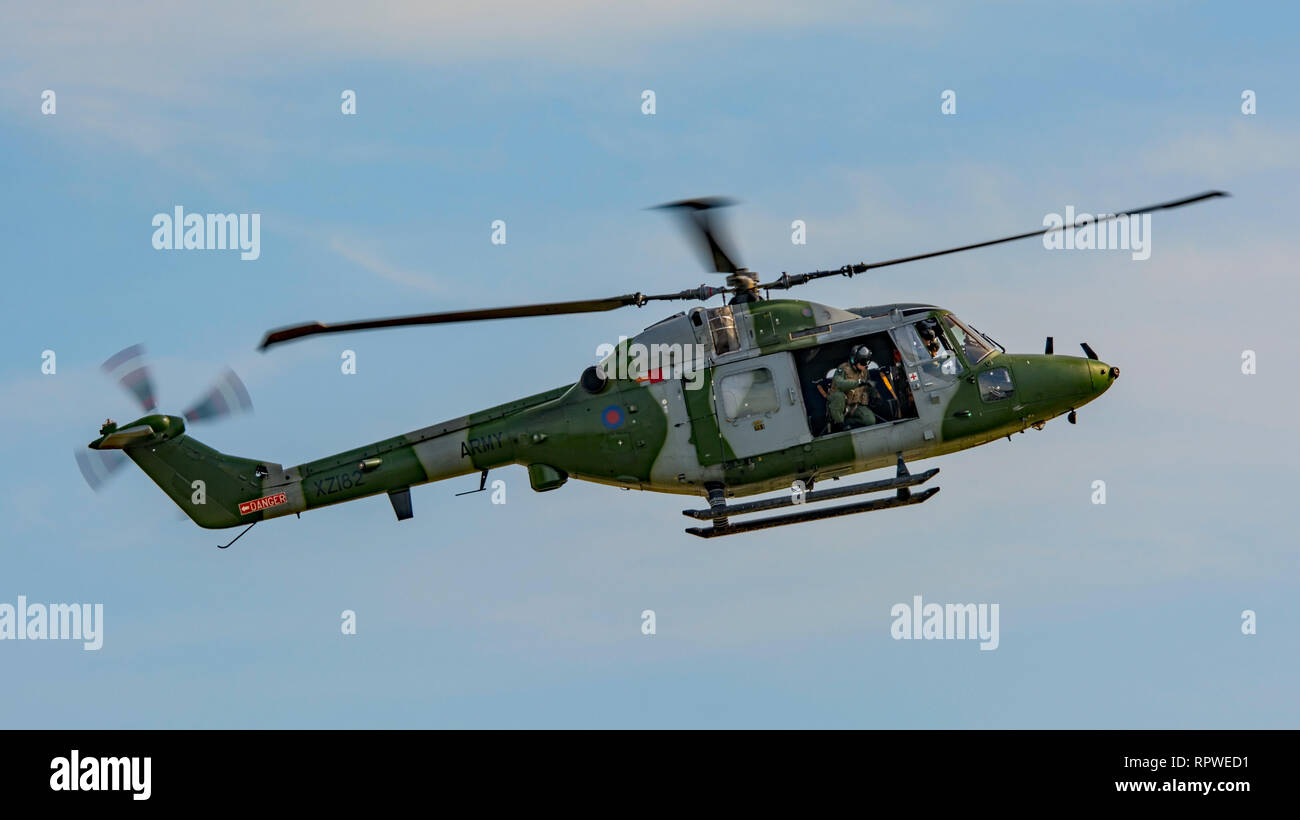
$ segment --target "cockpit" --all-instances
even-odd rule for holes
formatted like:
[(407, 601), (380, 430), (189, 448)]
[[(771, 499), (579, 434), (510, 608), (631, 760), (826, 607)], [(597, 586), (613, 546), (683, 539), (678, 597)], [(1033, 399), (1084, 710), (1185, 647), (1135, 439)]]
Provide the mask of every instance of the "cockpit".
[(941, 320), (950, 336), (961, 349), (968, 363), (973, 366), (989, 356), (997, 349), (996, 345), (972, 327), (964, 323), (952, 314), (948, 313), (941, 316)]
[(966, 366), (974, 366), (1001, 349), (998, 345), (949, 312), (925, 317), (910, 324), (900, 326), (895, 329), (895, 335), (907, 360), (912, 364), (934, 363), (940, 372), (946, 375), (955, 375), (963, 370), (963, 359)]

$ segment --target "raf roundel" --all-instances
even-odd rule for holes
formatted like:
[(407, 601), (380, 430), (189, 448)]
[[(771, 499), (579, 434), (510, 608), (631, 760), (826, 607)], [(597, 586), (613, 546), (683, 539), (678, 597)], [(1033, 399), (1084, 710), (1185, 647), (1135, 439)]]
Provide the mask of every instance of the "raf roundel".
[(624, 414), (622, 408), (616, 405), (612, 405), (605, 408), (602, 412), (602, 421), (605, 427), (612, 430), (620, 427), (624, 419)]

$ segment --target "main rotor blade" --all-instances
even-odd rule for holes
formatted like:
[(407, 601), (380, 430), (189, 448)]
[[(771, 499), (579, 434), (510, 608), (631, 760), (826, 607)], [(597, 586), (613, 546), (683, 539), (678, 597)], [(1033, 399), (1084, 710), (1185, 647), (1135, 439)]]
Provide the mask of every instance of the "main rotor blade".
[(783, 274), (781, 278), (773, 282), (759, 285), (759, 289), (784, 289), (813, 280), (833, 275), (854, 275), (868, 270), (936, 257), (1044, 235), (1056, 231), (1062, 231), (1088, 224), (1098, 224), (1124, 217), (1177, 208), (1214, 198), (1230, 196), (1227, 192), (1215, 190), (1176, 200), (1098, 217), (1077, 219), (1069, 225), (1054, 226), (982, 242), (878, 262), (847, 265), (839, 269), (792, 275)]
[(101, 365), (102, 369), (123, 386), (139, 403), (146, 413), (153, 411), (157, 405), (156, 397), (142, 345), (137, 344), (126, 348), (111, 357)]
[(736, 273), (739, 268), (733, 260), (737, 257), (729, 249), (732, 243), (723, 241), (725, 233), (719, 223), (709, 215), (711, 210), (735, 204), (732, 200), (719, 197), (684, 200), (665, 204), (656, 207), (663, 210), (674, 210), (682, 214), (689, 231), (700, 244), (705, 267), (716, 272)]
[(571, 301), (415, 315), (330, 324), (316, 322), (282, 328), (269, 333), (262, 342), (260, 349), (312, 335), (396, 327), (550, 315), (559, 315), (607, 311), (627, 306), (640, 305), (650, 299), (673, 298), (668, 296), (650, 297), (637, 293), (601, 299)]
[(1051, 227), (983, 242), (875, 263), (866, 264), (867, 269), (882, 267), (944, 255), (1044, 235), (1050, 232), (1064, 230), (1092, 223), (1101, 223), (1127, 216), (1136, 215), (1180, 207), (1213, 198), (1228, 196), (1224, 191), (1209, 191), (1194, 196), (1100, 217), (1085, 219), (1078, 219), (1070, 225)]
[(189, 409), (184, 412), (184, 418), (191, 422), (210, 420), (235, 413), (248, 411), (252, 409), (251, 399), (243, 383), (232, 369), (227, 369), (215, 385)]

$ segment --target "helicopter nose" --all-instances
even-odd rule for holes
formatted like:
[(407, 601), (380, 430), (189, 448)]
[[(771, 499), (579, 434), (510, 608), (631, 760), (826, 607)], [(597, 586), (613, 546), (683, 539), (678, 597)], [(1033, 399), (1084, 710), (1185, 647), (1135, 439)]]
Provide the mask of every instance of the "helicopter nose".
[(1105, 392), (1119, 376), (1120, 368), (1098, 361), (1094, 360), (1089, 362), (1090, 375), (1093, 392), (1098, 395)]

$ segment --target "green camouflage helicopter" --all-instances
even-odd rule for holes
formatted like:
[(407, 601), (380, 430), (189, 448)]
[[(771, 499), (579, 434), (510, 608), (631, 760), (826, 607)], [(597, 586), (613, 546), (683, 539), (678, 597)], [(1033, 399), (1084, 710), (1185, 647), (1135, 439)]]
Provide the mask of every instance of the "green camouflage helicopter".
[[(1080, 345), (1087, 357), (1056, 355), (1049, 336), (1043, 354), (1012, 354), (946, 309), (928, 304), (901, 303), (845, 310), (809, 301), (766, 298), (768, 294), (831, 276), (852, 276), (865, 271), (1183, 206), (1225, 195), (1215, 190), (1184, 199), (935, 252), (780, 277), (767, 283), (734, 262), (710, 213), (726, 200), (690, 200), (664, 205), (683, 216), (713, 270), (727, 274), (726, 285), (658, 295), (631, 294), (609, 298), (289, 327), (267, 334), (261, 349), (307, 336), (391, 327), (605, 311), (657, 301), (730, 298), (727, 304), (682, 311), (607, 349), (608, 355), (571, 384), (297, 466), (222, 454), (186, 434), (186, 424), (250, 406), (245, 389), (231, 371), (185, 418), (156, 414), (152, 388), (137, 346), (104, 363), (137, 397), (148, 415), (121, 427), (109, 420), (89, 447), (96, 451), (123, 451), (200, 527), (226, 529), (378, 494), (388, 494), (398, 521), (412, 517), (411, 486), (479, 472), (482, 491), (490, 469), (524, 464), (534, 491), (554, 491), (571, 477), (631, 489), (705, 496), (709, 506), (683, 513), (710, 525), (685, 530), (695, 536), (712, 537), (926, 502), (939, 488), (911, 491), (938, 473), (938, 467), (912, 475), (905, 463), (970, 448), (1069, 414), (1108, 390), (1120, 369), (1101, 362), (1087, 342)], [(93, 487), (124, 460), (119, 453), (100, 452), (98, 462), (83, 452), (77, 459)], [(893, 478), (815, 490), (814, 484), (896, 464)], [(891, 495), (826, 507), (820, 502), (879, 492)], [(790, 507), (790, 512), (740, 522), (735, 517)], [(781, 496), (728, 504), (728, 499), (780, 491)]]

